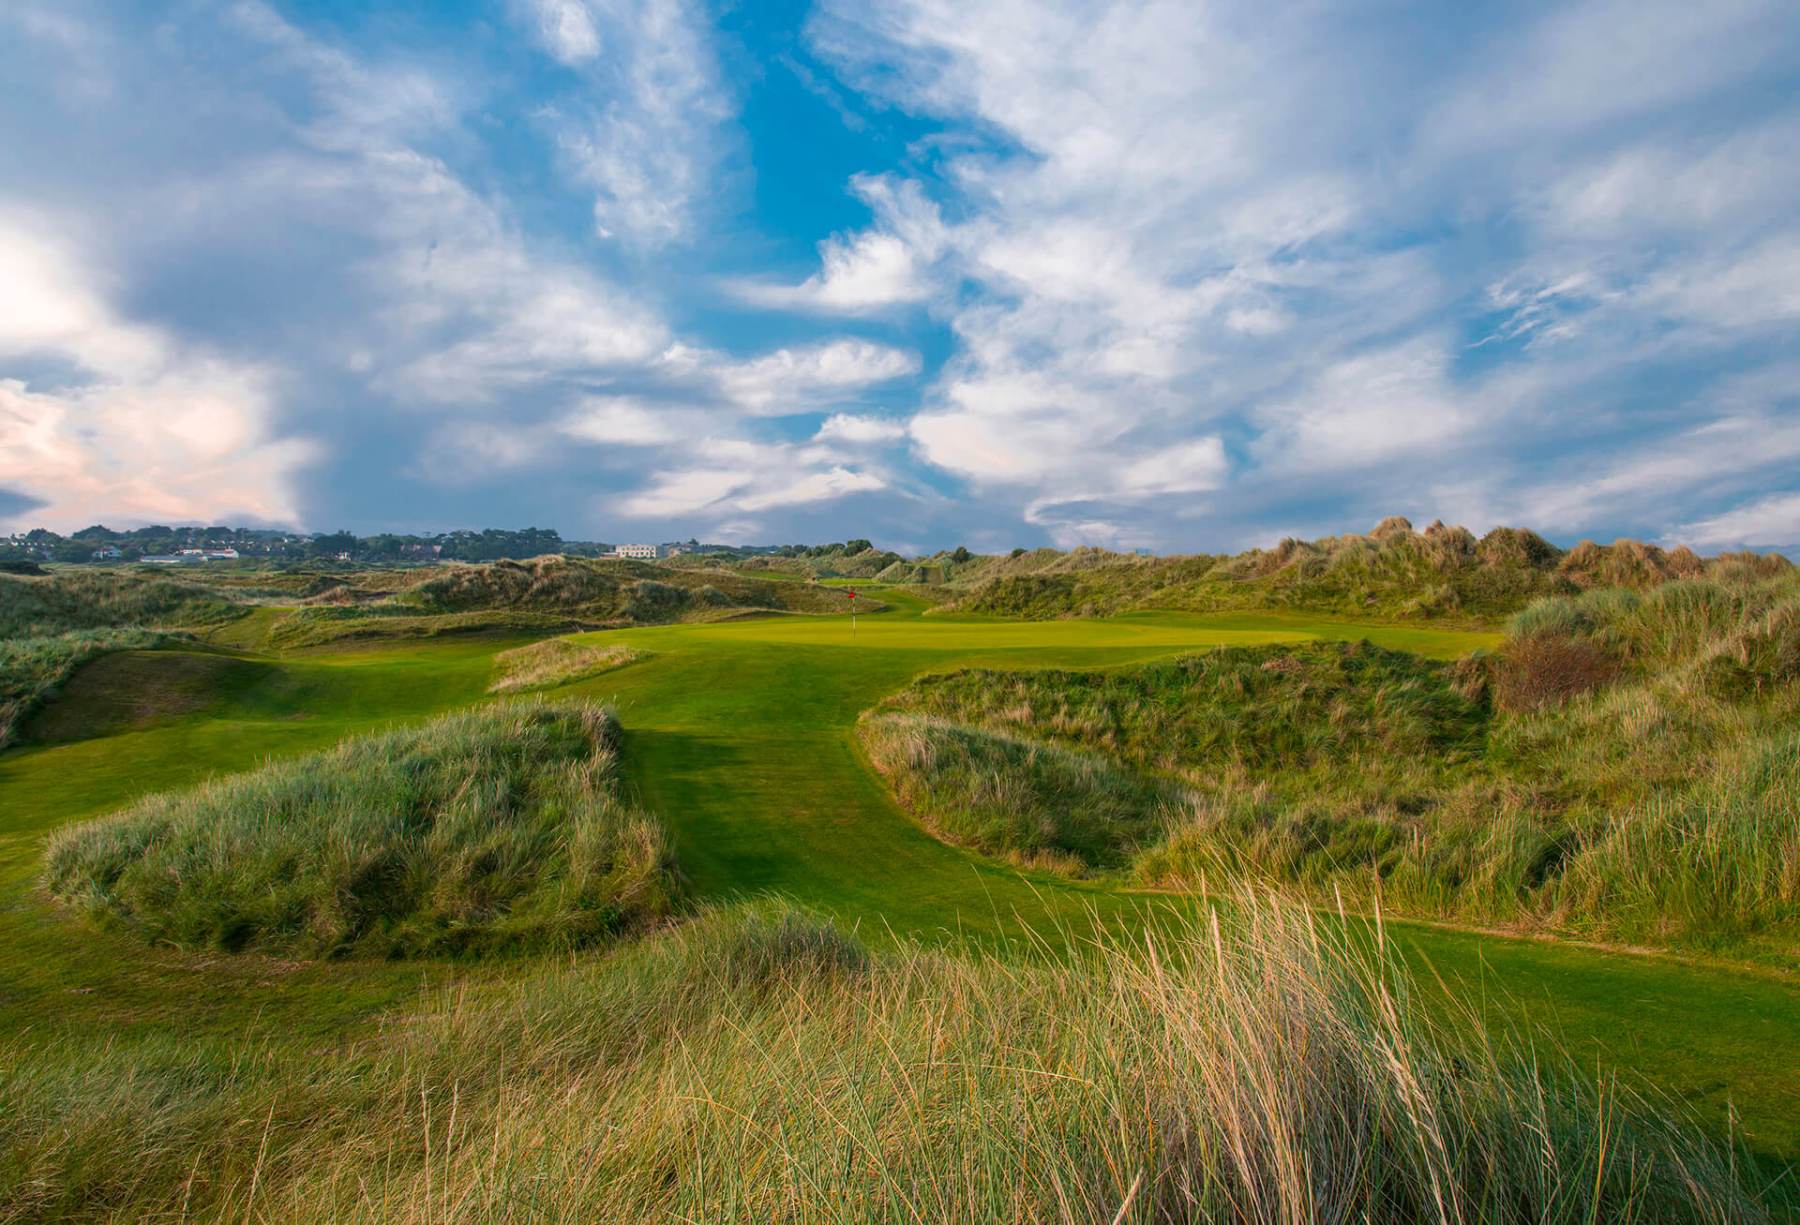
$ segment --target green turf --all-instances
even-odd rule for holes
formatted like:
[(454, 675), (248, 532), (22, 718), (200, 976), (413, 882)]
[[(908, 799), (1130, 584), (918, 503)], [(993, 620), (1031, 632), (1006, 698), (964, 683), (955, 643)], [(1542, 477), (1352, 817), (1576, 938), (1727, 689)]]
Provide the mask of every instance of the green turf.
[[(614, 702), (624, 727), (628, 783), (673, 832), (692, 893), (704, 899), (775, 890), (879, 932), (1020, 940), (1092, 914), (1109, 921), (1178, 902), (1017, 872), (937, 843), (899, 812), (861, 755), (853, 731), (856, 715), (921, 672), (972, 665), (1102, 667), (1219, 645), (1365, 636), (1383, 645), (1446, 658), (1495, 641), (1490, 634), (1357, 625), (1268, 612), (1207, 616), (1143, 613), (1107, 620), (1026, 623), (921, 614), (924, 599), (870, 586), (891, 611), (849, 618), (780, 617), (614, 631), (583, 637), (649, 651), (648, 659), (564, 690)], [(56, 913), (36, 888), (43, 831), (147, 793), (332, 742), (345, 734), (484, 699), (493, 654), (518, 640), (445, 640), (258, 661), (211, 704), (158, 717), (135, 711), (129, 728), (104, 737), (23, 748), (0, 757), (0, 1033), (57, 1026), (103, 1039), (117, 1031), (170, 1029), (345, 1039), (412, 998), (420, 981), (530, 973), (517, 962), (465, 967), (356, 963), (324, 966), (171, 955), (77, 925)], [(1575, 1051), (1600, 1052), (1716, 1118), (1735, 1108), (1753, 1145), (1767, 1153), (1800, 1154), (1800, 989), (1773, 974), (1412, 926), (1404, 940), (1460, 992), (1479, 993), (1501, 1017), (1548, 1021)]]

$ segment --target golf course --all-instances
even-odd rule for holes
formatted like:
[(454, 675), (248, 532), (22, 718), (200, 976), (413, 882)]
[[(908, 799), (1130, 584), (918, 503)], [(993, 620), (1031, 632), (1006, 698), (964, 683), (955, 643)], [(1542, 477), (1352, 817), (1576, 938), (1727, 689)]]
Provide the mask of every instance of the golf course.
[[(1023, 621), (936, 612), (915, 592), (859, 585), (862, 615), (770, 615), (600, 631), (556, 640), (604, 653), (599, 673), (550, 687), (550, 698), (598, 701), (617, 715), (623, 793), (667, 827), (687, 914), (772, 898), (828, 919), (872, 948), (980, 950), (1016, 959), (1058, 959), (1099, 938), (1127, 938), (1245, 904), (1241, 895), (1146, 890), (1115, 874), (1082, 878), (1027, 868), (944, 843), (899, 806), (857, 738), (858, 717), (920, 677), (970, 668), (1111, 670), (1223, 649), (1358, 641), (1428, 659), (1453, 660), (1500, 641), (1486, 630), (1371, 624), (1278, 611), (1202, 614), (1139, 612), (1094, 619)], [(442, 993), (522, 991), (574, 955), (603, 965), (609, 951), (472, 959), (290, 959), (150, 945), (118, 924), (88, 924), (47, 895), (42, 884), (45, 836), (141, 800), (466, 708), (538, 699), (490, 694), (496, 656), (533, 640), (504, 634), (361, 642), (279, 653), (258, 643), (280, 610), (264, 609), (172, 647), (107, 654), (84, 666), (26, 726), (23, 744), (0, 756), (0, 1031), (10, 1063), (134, 1057), (156, 1063), (177, 1047), (232, 1061), (355, 1050)], [(1800, 985), (1780, 970), (1713, 958), (1517, 936), (1326, 908), (1317, 919), (1364, 941), (1376, 933), (1413, 969), (1421, 1006), (1520, 1037), (1608, 1084), (1617, 1079), (1735, 1144), (1772, 1171), (1800, 1155), (1800, 1062), (1787, 1057), (1800, 1030)]]

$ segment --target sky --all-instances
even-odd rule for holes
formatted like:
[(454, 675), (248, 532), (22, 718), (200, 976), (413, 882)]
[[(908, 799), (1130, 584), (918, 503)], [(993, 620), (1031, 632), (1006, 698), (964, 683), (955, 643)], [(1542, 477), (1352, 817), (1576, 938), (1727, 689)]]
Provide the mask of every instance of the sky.
[(0, 0), (0, 529), (205, 522), (378, 532), (543, 525), (580, 539), (787, 542), (867, 537), (898, 551), (1050, 544), (1212, 551), (1369, 528), (1383, 516), (1534, 528), (1559, 541), (1631, 536), (1716, 550), (1800, 546), (1800, 8), (1788, 0), (1571, 0), (1565, 3), (913, 0)]

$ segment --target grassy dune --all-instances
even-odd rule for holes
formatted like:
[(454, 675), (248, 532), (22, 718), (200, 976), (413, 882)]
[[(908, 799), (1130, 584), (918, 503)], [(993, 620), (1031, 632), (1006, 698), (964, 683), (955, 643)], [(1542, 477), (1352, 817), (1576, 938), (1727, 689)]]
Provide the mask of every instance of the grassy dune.
[(1542, 928), (1642, 943), (1785, 951), (1800, 923), (1800, 584), (1785, 579), (1732, 586), (1681, 580), (1639, 595), (1615, 590), (1545, 601), (1520, 614), (1500, 652), (1443, 664), (1361, 643), (1241, 648), (1114, 672), (979, 670), (921, 679), (862, 722), (864, 741), (904, 803), (930, 826), (982, 850), (1090, 869), (1129, 868), (1141, 882), (1188, 887), (1241, 879), (1280, 883), (1326, 901), (1342, 894), (1424, 915)]
[(1498, 527), (1479, 539), (1464, 528), (1435, 523), (1417, 532), (1407, 520), (1391, 517), (1368, 534), (1284, 541), (1276, 548), (1225, 556), (1136, 557), (1096, 549), (1016, 551), (1010, 557), (930, 558), (931, 566), (957, 592), (946, 608), (990, 615), (1034, 617), (1102, 616), (1146, 608), (1205, 610), (1289, 608), (1354, 617), (1482, 623), (1507, 616), (1537, 598), (1611, 587), (1642, 589), (1683, 577), (1742, 582), (1778, 576), (1793, 569), (1783, 558), (1746, 553), (1703, 559), (1684, 547), (1671, 550), (1627, 539), (1603, 546), (1587, 541), (1565, 552), (1528, 530)]
[(1340, 938), (1296, 909), (1250, 900), (1222, 927), (1195, 926), (1136, 941), (1105, 936), (1082, 957), (1049, 963), (948, 955), (909, 945), (874, 955), (833, 925), (767, 906), (713, 914), (603, 963), (548, 966), (520, 983), (429, 996), (405, 1023), (326, 1061), (272, 1051), (248, 1059), (204, 1043), (112, 1049), (89, 1063), (16, 1042), (0, 1061), (0, 1215), (308, 1221), (547, 1220), (878, 1222), (959, 1221), (1762, 1222), (1773, 1212), (1730, 1152), (1545, 1051), (1444, 1026), (1413, 1006), (1386, 949)]
[(244, 608), (216, 592), (196, 584), (158, 576), (102, 570), (60, 570), (47, 577), (28, 577), (0, 574), (0, 639), (52, 636), (76, 629), (190, 627), (223, 623), (243, 614)]
[(328, 752), (214, 782), (193, 791), (156, 795), (115, 816), (61, 831), (48, 845), (46, 879), (53, 895), (102, 922), (119, 925), (155, 943), (312, 956), (423, 956), (588, 944), (666, 915), (673, 887), (671, 857), (661, 827), (620, 799), (614, 780), (615, 725), (608, 714), (592, 706), (526, 704), (448, 716), (417, 729), (346, 741)]

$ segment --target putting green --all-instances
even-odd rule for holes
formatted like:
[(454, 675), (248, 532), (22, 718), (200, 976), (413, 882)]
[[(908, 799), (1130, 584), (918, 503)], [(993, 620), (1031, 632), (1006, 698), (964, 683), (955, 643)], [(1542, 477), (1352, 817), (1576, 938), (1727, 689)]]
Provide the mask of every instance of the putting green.
[[(861, 755), (853, 730), (859, 713), (921, 672), (965, 666), (1108, 666), (1221, 645), (1367, 637), (1383, 645), (1448, 658), (1494, 641), (1488, 634), (1355, 625), (1285, 614), (1140, 614), (1107, 620), (1030, 623), (923, 615), (922, 600), (868, 587), (890, 610), (849, 619), (781, 617), (615, 631), (583, 638), (628, 643), (650, 655), (571, 689), (616, 704), (626, 729), (629, 782), (672, 829), (692, 892), (707, 900), (777, 890), (874, 932), (987, 941), (1032, 938), (1072, 922), (1133, 920), (1140, 911), (1185, 903), (1016, 871), (937, 843), (898, 810)], [(529, 974), (529, 963), (447, 966), (322, 965), (272, 971), (252, 959), (184, 957), (78, 927), (54, 913), (33, 888), (44, 830), (152, 791), (334, 741), (343, 734), (483, 699), (490, 655), (510, 642), (451, 641), (296, 656), (234, 672), (236, 688), (205, 708), (149, 720), (104, 738), (25, 748), (0, 757), (0, 1034), (53, 1023), (99, 1041), (118, 1031), (350, 1036), (411, 999), (421, 979)], [(1548, 1022), (1577, 1053), (1601, 1052), (1717, 1119), (1732, 1106), (1760, 1151), (1800, 1154), (1800, 989), (1769, 974), (1412, 926), (1401, 937), (1410, 951), (1500, 1019)]]

